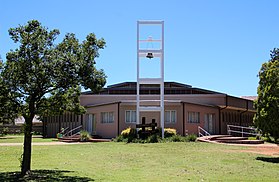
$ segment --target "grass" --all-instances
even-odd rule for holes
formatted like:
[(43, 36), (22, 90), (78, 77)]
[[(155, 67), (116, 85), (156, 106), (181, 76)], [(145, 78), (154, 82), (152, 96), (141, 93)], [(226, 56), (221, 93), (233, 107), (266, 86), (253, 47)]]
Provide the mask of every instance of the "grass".
[[(0, 143), (23, 143), (24, 139), (24, 136), (22, 135), (8, 135), (0, 137)], [(32, 142), (51, 142), (58, 141), (58, 140), (53, 138), (49, 138), (45, 139), (40, 136), (34, 136), (33, 135)]]
[[(75, 145), (37, 146), (33, 146), (32, 159), (33, 178), (28, 180), (41, 181), (185, 181), (189, 180), (194, 181), (277, 181), (279, 178), (279, 169), (278, 158), (248, 153), (239, 152), (239, 150), (244, 150), (244, 147), (231, 146), (196, 142), (192, 143), (174, 143), (130, 144), (112, 142), (108, 143), (90, 143)], [(0, 181), (11, 181), (16, 178), (19, 170), (19, 163), (18, 159), (22, 151), (22, 147), (14, 146), (0, 146), (0, 153), (1, 157), (0, 164)]]

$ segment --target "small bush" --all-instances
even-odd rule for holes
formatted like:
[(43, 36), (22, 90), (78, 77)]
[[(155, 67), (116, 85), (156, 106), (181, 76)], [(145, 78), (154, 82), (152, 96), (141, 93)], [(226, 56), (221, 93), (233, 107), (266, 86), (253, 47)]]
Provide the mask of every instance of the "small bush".
[(9, 128), (8, 127), (4, 127), (2, 131), (3, 136), (4, 135), (7, 135), (9, 131)]
[(80, 141), (87, 141), (91, 138), (89, 132), (84, 130), (83, 129), (80, 133)]
[(185, 142), (186, 140), (186, 138), (182, 136), (178, 135), (174, 135), (168, 139), (170, 140), (168, 141), (175, 142)]
[(186, 136), (186, 141), (193, 142), (195, 142), (197, 138), (198, 137), (194, 134), (189, 134), (191, 135)]
[(171, 137), (175, 135), (177, 135), (176, 129), (170, 128), (165, 128), (164, 131), (164, 137), (167, 137), (165, 138), (170, 137)]
[(158, 143), (159, 142), (159, 138), (160, 138), (158, 135), (154, 134), (150, 136), (149, 136), (146, 141), (148, 143)]
[(134, 141), (133, 140), (137, 138), (137, 130), (133, 128), (129, 127), (127, 128), (120, 133), (122, 134), (118, 136), (112, 141), (119, 142), (125, 142), (129, 143)]
[(137, 136), (137, 132), (135, 128), (128, 127), (128, 128), (122, 131), (121, 134), (123, 137), (124, 138), (136, 138)]
[(147, 141), (143, 139), (139, 138), (136, 138), (132, 140), (132, 143), (147, 143)]
[(112, 140), (115, 142), (123, 142), (128, 143), (128, 138), (125, 138), (121, 135), (118, 136), (114, 139)]

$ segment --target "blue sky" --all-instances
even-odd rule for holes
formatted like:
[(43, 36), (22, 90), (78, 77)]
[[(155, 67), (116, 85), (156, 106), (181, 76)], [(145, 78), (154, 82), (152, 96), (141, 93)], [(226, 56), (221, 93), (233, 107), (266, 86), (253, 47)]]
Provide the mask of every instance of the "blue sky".
[(97, 60), (97, 67), (104, 69), (107, 76), (107, 85), (128, 81), (136, 81), (136, 26), (137, 20), (165, 20), (165, 81), (174, 81), (192, 85), (192, 86), (226, 93), (233, 96), (252, 95), (257, 95), (258, 79), (257, 75), (262, 63), (269, 59), (270, 50), (279, 46), (279, 26), (278, 22), (279, 12), (279, 1), (275, 0), (175, 0), (168, 1), (156, 0), (151, 1), (147, 0), (134, 1), (124, 0), (77, 0), (19, 1), (2, 0), (0, 15), (0, 53), (4, 61), (6, 52), (17, 47), (8, 36), (8, 29), (23, 24), (32, 19), (36, 19), (50, 29), (58, 28), (61, 33), (58, 42), (68, 32), (75, 33), (80, 40), (84, 39), (88, 33), (93, 32), (98, 38), (103, 37), (107, 43), (105, 49), (100, 52), (100, 56)]

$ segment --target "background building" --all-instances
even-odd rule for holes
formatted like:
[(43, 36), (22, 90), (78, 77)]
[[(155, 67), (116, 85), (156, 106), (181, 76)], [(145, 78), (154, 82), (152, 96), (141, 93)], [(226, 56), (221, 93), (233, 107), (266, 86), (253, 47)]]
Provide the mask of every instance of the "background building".
[[(200, 126), (212, 134), (227, 134), (227, 124), (239, 125), (244, 126), (249, 126), (253, 125), (253, 118), (255, 111), (252, 100), (230, 96), (226, 94), (199, 88), (193, 88), (192, 86), (175, 82), (164, 82), (164, 107), (165, 113), (164, 117), (165, 123), (165, 128), (175, 128), (180, 135), (198, 134), (198, 126)], [(122, 130), (130, 126), (135, 128), (136, 124), (136, 82), (125, 82), (109, 86), (103, 89), (97, 94), (93, 94), (90, 92), (84, 92), (80, 98), (81, 105), (85, 106), (87, 110), (86, 114), (79, 116), (69, 113), (59, 116), (45, 118), (44, 130), (47, 137), (55, 137), (61, 128), (73, 128), (82, 125), (83, 129), (87, 130), (93, 135), (97, 135), (106, 138), (110, 138), (115, 137), (120, 134)], [(144, 106), (158, 106), (160, 103), (160, 85), (148, 85), (141, 85), (140, 90), (140, 94), (141, 100), (144, 100)], [(140, 112), (140, 118), (145, 117), (146, 123), (150, 123), (154, 118), (158, 126), (160, 126), (160, 112)]]

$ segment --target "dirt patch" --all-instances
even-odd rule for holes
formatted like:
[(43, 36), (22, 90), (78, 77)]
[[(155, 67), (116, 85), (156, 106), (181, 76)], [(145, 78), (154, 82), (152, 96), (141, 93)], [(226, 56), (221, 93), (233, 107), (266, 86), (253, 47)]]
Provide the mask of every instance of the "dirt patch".
[(238, 150), (227, 150), (224, 152), (233, 152), (231, 153), (237, 152), (241, 152), (252, 153), (265, 155), (275, 157), (279, 157), (279, 145), (268, 143), (264, 143), (266, 144), (260, 144), (254, 145), (250, 144), (225, 144), (227, 145), (240, 146), (247, 147), (246, 149)]
[(275, 147), (271, 146), (273, 147), (267, 146), (265, 147), (263, 146), (259, 147), (250, 147), (245, 150), (239, 150), (242, 152), (247, 152), (252, 153), (265, 155), (272, 156), (279, 156), (279, 146), (273, 146)]

